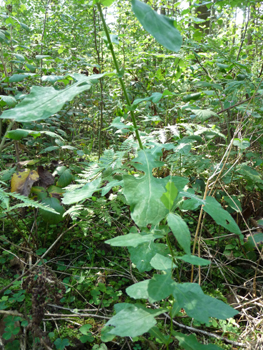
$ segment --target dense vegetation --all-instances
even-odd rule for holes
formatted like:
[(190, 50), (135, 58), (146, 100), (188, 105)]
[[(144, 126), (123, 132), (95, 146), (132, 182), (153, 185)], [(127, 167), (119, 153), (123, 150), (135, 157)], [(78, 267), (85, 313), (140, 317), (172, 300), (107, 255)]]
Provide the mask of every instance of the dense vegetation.
[(0, 55), (1, 78), (0, 85), (0, 218), (1, 222), (0, 249), (0, 349), (59, 349), (128, 350), (164, 349), (207, 350), (245, 348), (263, 350), (262, 296), (263, 268), (262, 156), (263, 76), (262, 45), (263, 9), (261, 1), (251, 0), (177, 2), (169, 0), (162, 1), (64, 0), (6, 0), (1, 4)]

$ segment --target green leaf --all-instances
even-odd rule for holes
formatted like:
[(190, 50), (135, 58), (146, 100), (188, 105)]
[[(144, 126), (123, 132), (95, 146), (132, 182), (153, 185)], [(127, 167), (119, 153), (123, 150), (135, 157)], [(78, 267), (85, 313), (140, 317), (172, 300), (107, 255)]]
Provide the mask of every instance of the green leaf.
[(178, 194), (178, 191), (176, 187), (172, 181), (169, 181), (165, 187), (168, 190), (160, 198), (163, 203), (168, 210), (171, 211), (174, 201), (176, 198)]
[(142, 102), (145, 101), (150, 101), (154, 103), (156, 103), (160, 101), (160, 100), (164, 95), (164, 94), (157, 92), (154, 93), (150, 96), (145, 98), (139, 99), (135, 99), (133, 103), (133, 105), (137, 105)]
[(105, 241), (105, 243), (109, 244), (112, 246), (121, 246), (136, 247), (141, 244), (146, 242), (150, 243), (149, 242), (153, 241), (158, 238), (162, 238), (164, 236), (162, 235), (156, 235), (150, 234), (144, 235), (137, 233), (130, 233), (122, 236), (118, 236), (112, 239), (108, 240)]
[(90, 328), (92, 328), (92, 325), (88, 324), (86, 324), (81, 327), (79, 329), (80, 332), (85, 335), (90, 334)]
[(73, 176), (71, 172), (71, 170), (64, 166), (59, 170), (57, 168), (58, 175), (59, 173), (59, 178), (56, 184), (56, 186), (63, 188), (64, 187), (68, 186), (72, 181), (74, 177)]
[(30, 76), (32, 74), (27, 73), (29, 74), (15, 74), (10, 77), (9, 78), (9, 82), (18, 82), (22, 81)]
[(157, 14), (156, 12), (152, 10), (150, 6), (138, 0), (132, 0), (132, 9), (135, 15), (146, 31), (147, 31), (163, 46), (169, 50), (176, 52), (178, 52), (182, 44), (182, 38), (179, 32), (174, 25), (174, 20), (168, 18), (162, 15)]
[(190, 245), (191, 237), (190, 232), (187, 225), (183, 219), (178, 215), (171, 213), (169, 213), (167, 217), (167, 221), (169, 226), (171, 229), (175, 237), (184, 250), (186, 254), (190, 255)]
[(173, 331), (173, 337), (174, 335), (176, 339), (179, 340), (179, 344), (183, 349), (188, 350), (222, 350), (222, 348), (217, 346), (217, 345), (212, 344), (208, 344), (204, 345), (205, 344), (200, 344), (197, 340), (195, 335), (192, 334), (188, 336), (188, 335)]
[(18, 130), (13, 130), (9, 131), (6, 135), (6, 137), (14, 140), (20, 140), (25, 137), (28, 136), (29, 132), (26, 130), (20, 129), (16, 129)]
[(201, 99), (201, 93), (192, 93), (194, 94), (189, 94), (184, 96), (183, 99), (184, 102), (188, 102), (192, 100), (197, 100)]
[(155, 274), (150, 281), (148, 287), (148, 292), (149, 296), (152, 300), (154, 302), (162, 300), (166, 298), (172, 294), (175, 283), (171, 277), (171, 273), (169, 273), (160, 275)]
[(0, 95), (1, 100), (5, 102), (8, 107), (13, 107), (15, 106), (17, 102), (15, 98), (11, 96)]
[(60, 215), (49, 212), (45, 210), (40, 209), (40, 215), (42, 216), (43, 220), (49, 223), (56, 224), (61, 221), (63, 220), (63, 215), (65, 212), (65, 210), (57, 198), (52, 198), (44, 198), (41, 203), (45, 205), (47, 205), (54, 209), (54, 210), (60, 214)]
[(198, 321), (202, 323), (209, 323), (209, 317), (214, 317), (220, 319), (226, 319), (234, 316), (239, 313), (228, 305), (219, 300), (204, 294), (201, 288), (198, 284), (192, 283), (185, 283), (183, 284), (175, 284), (175, 287), (173, 289), (173, 293), (174, 297), (180, 308), (183, 308), (189, 316), (194, 318)]
[(60, 90), (57, 90), (52, 87), (46, 87), (32, 86), (30, 94), (25, 97), (23, 101), (18, 104), (15, 108), (4, 111), (0, 118), (7, 119), (13, 119), (20, 122), (30, 122), (38, 120), (45, 119), (58, 112), (63, 106), (67, 101), (71, 101), (75, 96), (84, 91), (90, 89), (91, 85), (91, 81), (96, 78), (97, 79), (103, 76), (103, 74), (98, 75), (94, 75), (87, 77), (83, 75), (79, 74), (75, 74), (74, 76), (78, 81), (64, 89)]
[(141, 244), (139, 246), (135, 248), (131, 247), (128, 248), (130, 255), (131, 260), (136, 266), (140, 273), (141, 272), (148, 271), (152, 270), (152, 266), (150, 262), (151, 262), (152, 258), (158, 253), (162, 255), (167, 255), (169, 251), (166, 244), (149, 242)]
[(106, 342), (112, 341), (115, 337), (115, 335), (109, 333), (113, 328), (114, 327), (105, 326), (101, 331), (101, 341)]
[(88, 183), (81, 188), (80, 189), (72, 190), (68, 190), (64, 195), (63, 200), (62, 198), (62, 203), (67, 205), (79, 202), (86, 199), (91, 197), (94, 192), (98, 190), (100, 186), (101, 180), (99, 177), (98, 179), (91, 181), (93, 182)]
[(146, 280), (139, 282), (132, 285), (127, 288), (126, 289), (126, 293), (131, 297), (135, 299), (148, 299), (149, 297), (148, 288), (150, 280)]
[(243, 238), (243, 236), (238, 226), (230, 214), (222, 208), (222, 206), (217, 202), (215, 198), (211, 197), (206, 197), (205, 204), (203, 208), (205, 212), (206, 212), (214, 219), (217, 224), (222, 226), (228, 230), (235, 233), (239, 235)]
[(183, 255), (185, 256), (179, 257), (176, 258), (184, 261), (193, 265), (201, 266), (205, 266), (211, 264), (211, 261), (191, 255)]
[(242, 139), (244, 140), (240, 139), (236, 138), (235, 140), (234, 138), (233, 145), (238, 147), (238, 148), (242, 150), (247, 148), (250, 147), (250, 143), (249, 139)]
[[(141, 335), (146, 332), (153, 327), (156, 323), (154, 316), (156, 316), (163, 312), (163, 310), (149, 310), (146, 308), (136, 304), (135, 305), (127, 304), (121, 304), (125, 306), (125, 307), (109, 320), (106, 324), (106, 326), (112, 325), (112, 326), (116, 327), (109, 332), (109, 333), (123, 337), (127, 336), (131, 337), (135, 337)], [(115, 309), (116, 308), (119, 304), (115, 305)]]
[(112, 181), (107, 184), (107, 185), (102, 188), (101, 195), (104, 196), (114, 187), (117, 186), (123, 186), (123, 181), (115, 180)]
[(101, 0), (100, 3), (104, 6), (110, 7), (109, 6), (116, 0)]
[(162, 344), (167, 345), (171, 343), (172, 341), (170, 336), (169, 335), (165, 335), (160, 331), (158, 327), (154, 327), (149, 330), (150, 335), (153, 336), (153, 337), (158, 339), (161, 343)]
[(177, 267), (173, 262), (171, 258), (172, 257), (166, 257), (158, 253), (151, 259), (150, 263), (154, 269), (159, 270), (164, 270), (162, 271), (169, 270), (170, 270), (176, 267)]
[(130, 175), (123, 175), (124, 187), (123, 192), (128, 204), (130, 206), (132, 218), (139, 227), (145, 227), (149, 224), (157, 225), (165, 216), (169, 212), (160, 199), (165, 191), (165, 187), (169, 179), (168, 177), (163, 179), (155, 178), (152, 173), (152, 169), (161, 166), (163, 163), (155, 159), (157, 155), (155, 155), (155, 150), (158, 152), (157, 148), (153, 149), (140, 150), (137, 157), (133, 161), (134, 166), (140, 171), (144, 171), (144, 174), (138, 178)]
[(64, 350), (66, 346), (70, 345), (69, 341), (67, 340), (69, 339), (63, 339), (59, 338), (53, 343), (55, 344), (57, 349), (60, 350)]
[(195, 109), (191, 109), (192, 112), (196, 115), (199, 120), (204, 121), (212, 117), (216, 117), (219, 118), (219, 115), (216, 113), (212, 111), (207, 109), (208, 110)]

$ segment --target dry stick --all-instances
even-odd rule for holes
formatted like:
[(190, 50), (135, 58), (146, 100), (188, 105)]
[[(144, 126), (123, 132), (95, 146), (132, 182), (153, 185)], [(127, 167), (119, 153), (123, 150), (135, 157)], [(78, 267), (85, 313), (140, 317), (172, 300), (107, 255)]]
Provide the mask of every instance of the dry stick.
[[(199, 230), (201, 223), (202, 216), (203, 212), (203, 204), (200, 211), (200, 212), (197, 226), (195, 235), (193, 248), (192, 253), (194, 256), (197, 241)], [(203, 200), (205, 200), (207, 195), (209, 182), (209, 178), (206, 185), (206, 186), (204, 195)], [(194, 266), (195, 265), (192, 265), (191, 272), (191, 283), (193, 282)]]
[(1, 289), (0, 291), (0, 295), (3, 293), (12, 286), (14, 282), (18, 281), (28, 274), (28, 272), (29, 272), (35, 268), (38, 264), (39, 262), (43, 260), (43, 259), (50, 251), (55, 245), (62, 237), (63, 235), (74, 227), (78, 225), (80, 223), (73, 224), (70, 228), (63, 232), (61, 234), (53, 243), (42, 256), (38, 259), (36, 263), (30, 267), (27, 271), (18, 277), (8, 285)]
[(256, 94), (250, 97), (245, 100), (239, 102), (234, 105), (233, 105), (218, 112), (216, 113), (219, 114), (224, 113), (224, 112), (236, 107), (237, 106), (238, 106), (245, 103), (254, 98), (256, 98), (262, 96), (261, 94)]

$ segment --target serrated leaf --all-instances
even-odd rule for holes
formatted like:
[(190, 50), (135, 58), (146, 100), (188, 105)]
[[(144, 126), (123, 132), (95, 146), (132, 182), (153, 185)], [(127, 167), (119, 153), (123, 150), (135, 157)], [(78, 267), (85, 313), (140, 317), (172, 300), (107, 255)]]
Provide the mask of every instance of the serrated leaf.
[(195, 109), (191, 109), (191, 112), (195, 114), (199, 120), (204, 121), (212, 117), (216, 117), (219, 118), (219, 115), (216, 113), (212, 111), (207, 109), (208, 110)]
[(79, 202), (86, 199), (91, 197), (94, 192), (98, 190), (100, 186), (101, 180), (99, 177), (98, 179), (91, 181), (93, 182), (88, 183), (81, 188), (80, 189), (72, 190), (68, 190), (64, 195), (63, 200), (62, 198), (62, 203), (67, 205)]
[(58, 112), (63, 106), (67, 101), (71, 101), (75, 96), (84, 91), (90, 89), (92, 80), (97, 79), (103, 76), (103, 74), (98, 75), (94, 75), (87, 77), (80, 74), (75, 74), (74, 76), (78, 81), (75, 83), (62, 90), (57, 90), (52, 87), (45, 87), (33, 86), (29, 95), (26, 96), (23, 101), (19, 103), (16, 107), (3, 112), (0, 118), (5, 119), (13, 119), (20, 122), (30, 122), (38, 120), (45, 119)]
[(184, 220), (178, 215), (172, 213), (168, 213), (167, 220), (168, 224), (172, 231), (175, 237), (184, 250), (186, 254), (190, 255), (190, 247), (191, 235), (188, 227)]
[(168, 177), (163, 179), (155, 178), (152, 173), (152, 169), (161, 166), (163, 163), (157, 160), (157, 156), (154, 151), (159, 152), (159, 148), (149, 149), (139, 151), (137, 156), (133, 161), (134, 166), (140, 171), (144, 171), (144, 175), (138, 178), (130, 175), (123, 175), (124, 187), (123, 192), (129, 206), (130, 204), (132, 218), (139, 227), (145, 227), (149, 224), (157, 225), (165, 216), (169, 212), (160, 199), (165, 191), (165, 187), (170, 178)]
[(175, 28), (174, 23), (175, 21), (157, 13), (148, 5), (138, 0), (132, 0), (132, 9), (135, 15), (146, 31), (148, 31), (161, 45), (165, 47), (169, 50), (176, 52), (178, 52), (182, 44), (182, 38), (178, 30)]

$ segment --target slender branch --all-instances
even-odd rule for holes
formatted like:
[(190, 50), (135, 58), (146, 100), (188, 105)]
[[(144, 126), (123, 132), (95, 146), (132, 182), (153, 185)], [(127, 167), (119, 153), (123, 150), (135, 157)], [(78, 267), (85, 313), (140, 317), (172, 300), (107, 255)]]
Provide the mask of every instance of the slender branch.
[(258, 94), (254, 95), (250, 97), (245, 100), (239, 102), (234, 105), (233, 105), (218, 112), (216, 113), (219, 114), (224, 113), (225, 111), (235, 108), (235, 107), (245, 103), (254, 98), (262, 96), (261, 94)]
[(121, 72), (119, 68), (118, 64), (113, 47), (108, 29), (105, 21), (100, 3), (97, 3), (97, 5), (103, 25), (104, 30), (107, 38), (108, 44), (109, 49), (110, 49), (114, 64), (118, 77), (124, 96), (127, 104), (130, 111), (133, 124), (135, 131), (136, 137), (138, 141), (140, 148), (143, 149), (143, 147), (138, 130), (135, 115), (133, 110), (132, 109), (131, 103), (126, 89), (125, 85), (121, 76)]

